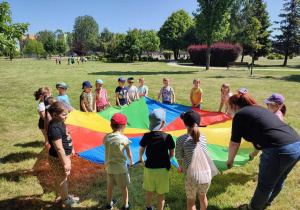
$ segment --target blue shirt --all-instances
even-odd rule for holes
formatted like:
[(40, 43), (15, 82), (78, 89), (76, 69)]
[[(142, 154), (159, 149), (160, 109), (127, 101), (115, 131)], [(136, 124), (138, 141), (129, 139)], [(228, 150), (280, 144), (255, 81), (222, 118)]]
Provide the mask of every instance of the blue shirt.
[(67, 94), (63, 94), (65, 95), (58, 95), (57, 98), (58, 101), (62, 102), (67, 106), (69, 110), (73, 110), (73, 108), (71, 107), (69, 99)]
[[(126, 105), (127, 103), (127, 99), (128, 89), (127, 87), (123, 87), (123, 88), (119, 86), (118, 86), (115, 91), (115, 93), (119, 94), (118, 95), (118, 98), (121, 106)], [(118, 105), (117, 102), (116, 105)]]

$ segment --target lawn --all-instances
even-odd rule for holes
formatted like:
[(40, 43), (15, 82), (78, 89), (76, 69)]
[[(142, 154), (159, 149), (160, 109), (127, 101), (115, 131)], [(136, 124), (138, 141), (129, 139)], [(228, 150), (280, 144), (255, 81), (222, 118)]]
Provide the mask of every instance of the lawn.
[[(43, 137), (37, 126), (38, 114), (36, 109), (38, 102), (34, 100), (33, 92), (43, 86), (51, 87), (53, 96), (58, 95), (54, 85), (61, 80), (69, 84), (68, 93), (72, 106), (78, 109), (82, 81), (89, 80), (93, 85), (96, 79), (101, 78), (104, 82), (104, 87), (108, 92), (109, 100), (114, 103), (114, 91), (118, 84), (117, 79), (121, 76), (125, 77), (134, 76), (137, 84), (139, 77), (144, 77), (149, 90), (149, 97), (156, 99), (164, 77), (170, 78), (170, 84), (175, 91), (177, 103), (189, 105), (189, 94), (194, 78), (200, 78), (203, 91), (203, 109), (217, 112), (220, 101), (220, 88), (223, 83), (230, 83), (233, 92), (242, 87), (246, 87), (251, 95), (260, 103), (273, 93), (280, 93), (286, 98), (287, 114), (283, 120), (300, 133), (299, 108), (300, 72), (276, 71), (255, 71), (251, 77), (249, 71), (212, 69), (207, 71), (190, 68), (181, 68), (168, 66), (165, 62), (108, 63), (104, 62), (89, 62), (72, 67), (67, 65), (67, 61), (63, 59), (61, 66), (55, 64), (55, 60), (18, 59), (11, 61), (0, 59), (0, 88), (0, 136), (0, 209), (53, 209), (54, 194), (52, 185), (53, 181), (53, 176), (47, 164), (45, 151), (43, 147)], [(258, 158), (241, 167), (237, 167), (224, 172), (213, 179), (208, 193), (209, 209), (234, 209), (237, 202), (248, 202), (253, 194), (256, 184), (253, 178), (258, 172)], [(84, 209), (104, 208), (106, 195), (106, 176), (103, 165), (97, 164), (76, 157), (72, 159), (73, 167), (69, 181), (70, 193), (80, 197), (82, 202), (77, 206)], [(300, 209), (300, 191), (299, 184), (300, 164), (298, 164), (287, 179), (285, 187), (270, 209), (286, 210)], [(183, 174), (178, 173), (176, 167), (171, 168), (170, 193), (166, 194), (166, 209), (176, 210), (185, 209), (186, 203)], [(129, 188), (129, 199), (132, 204), (132, 209), (144, 209), (145, 192), (142, 188), (142, 165), (130, 168), (132, 183)], [(118, 207), (122, 206), (120, 191), (115, 189), (115, 194), (119, 201)], [(266, 61), (268, 65), (281, 65), (281, 62), (273, 61)], [(289, 69), (279, 66), (278, 69)]]

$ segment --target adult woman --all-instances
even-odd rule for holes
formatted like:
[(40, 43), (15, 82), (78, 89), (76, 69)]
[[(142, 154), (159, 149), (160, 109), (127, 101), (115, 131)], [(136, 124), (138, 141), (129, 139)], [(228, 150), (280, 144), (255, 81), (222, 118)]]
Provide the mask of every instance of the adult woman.
[(255, 148), (250, 156), (256, 155), (258, 150), (262, 150), (259, 167), (258, 182), (255, 192), (251, 200), (250, 204), (243, 204), (239, 205), (239, 209), (246, 209), (260, 210), (269, 206), (282, 189), (288, 174), (300, 159), (300, 137), (290, 126), (284, 123), (275, 115), (267, 109), (260, 106), (248, 95), (241, 95), (237, 94), (230, 97), (229, 102), (230, 109), (234, 116), (232, 126), (232, 134), (229, 146), (229, 154), (227, 163), (227, 167), (231, 169), (235, 157), (240, 145), (241, 138), (243, 138), (247, 141), (252, 142)]

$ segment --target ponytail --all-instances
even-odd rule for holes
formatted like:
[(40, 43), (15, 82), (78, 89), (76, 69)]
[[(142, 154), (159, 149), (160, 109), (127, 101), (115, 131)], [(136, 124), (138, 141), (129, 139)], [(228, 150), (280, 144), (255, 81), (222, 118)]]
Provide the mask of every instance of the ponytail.
[(190, 135), (196, 144), (197, 141), (198, 142), (199, 142), (200, 134), (200, 132), (198, 128), (198, 125), (195, 123), (193, 127), (192, 126)]
[(285, 116), (287, 109), (285, 104), (282, 104), (281, 108), (280, 109), (281, 113), (282, 111), (283, 116)]
[(236, 94), (232, 96), (229, 99), (229, 104), (230, 106), (235, 105), (236, 105), (242, 108), (242, 107), (249, 106), (257, 106), (264, 107), (260, 105), (248, 94)]
[(51, 90), (47, 87), (44, 87), (40, 88), (36, 91), (34, 93), (35, 99), (36, 101), (40, 99), (40, 96), (44, 96), (51, 92)]

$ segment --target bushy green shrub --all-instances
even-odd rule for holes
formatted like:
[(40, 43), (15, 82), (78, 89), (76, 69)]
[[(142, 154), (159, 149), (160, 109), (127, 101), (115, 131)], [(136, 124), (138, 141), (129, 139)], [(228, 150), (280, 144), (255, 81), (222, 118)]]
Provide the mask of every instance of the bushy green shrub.
[(88, 59), (86, 60), (91, 60), (93, 58), (90, 56), (86, 56), (84, 57)]
[(104, 57), (103, 56), (102, 61), (107, 61), (108, 59)]
[(284, 59), (284, 55), (280, 54), (276, 54), (276, 59)]
[(99, 55), (98, 58), (99, 61), (103, 60), (104, 56), (103, 55)]
[(2, 51), (0, 51), (0, 56), (3, 56), (4, 55)]
[(267, 59), (273, 60), (277, 58), (276, 57), (275, 54), (271, 53), (270, 52), (267, 56)]
[(171, 59), (171, 58), (173, 55), (174, 54), (173, 51), (163, 51), (163, 53), (162, 53), (165, 59)]

